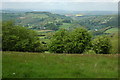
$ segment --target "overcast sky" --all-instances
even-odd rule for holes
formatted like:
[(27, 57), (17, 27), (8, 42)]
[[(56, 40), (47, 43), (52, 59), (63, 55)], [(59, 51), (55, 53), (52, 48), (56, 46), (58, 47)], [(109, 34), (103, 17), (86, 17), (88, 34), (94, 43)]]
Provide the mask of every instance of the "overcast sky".
[(65, 10), (80, 11), (117, 11), (118, 5), (118, 0), (3, 0), (2, 3), (2, 9), (25, 9), (40, 10)]
[(2, 2), (118, 2), (120, 0), (2, 0)]

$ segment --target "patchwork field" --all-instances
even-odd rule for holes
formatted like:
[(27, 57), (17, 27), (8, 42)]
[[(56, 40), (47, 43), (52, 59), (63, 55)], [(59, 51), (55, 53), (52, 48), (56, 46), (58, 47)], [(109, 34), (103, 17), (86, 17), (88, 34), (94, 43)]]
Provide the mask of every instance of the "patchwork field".
[(98, 54), (61, 54), (43, 53), (39, 53), (21, 52), (3, 52), (2, 58), (3, 64), (2, 63), (3, 67), (2, 71), (3, 73), (3, 78), (28, 78), (26, 77), (33, 78), (114, 78), (118, 77), (118, 54)]

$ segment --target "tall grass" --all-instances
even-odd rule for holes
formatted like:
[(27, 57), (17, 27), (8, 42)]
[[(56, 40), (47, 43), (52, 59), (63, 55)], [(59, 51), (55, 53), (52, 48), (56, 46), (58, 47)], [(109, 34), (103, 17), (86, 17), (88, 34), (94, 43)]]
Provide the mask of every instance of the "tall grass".
[(45, 53), (41, 53), (17, 52), (3, 52), (3, 78), (39, 78), (114, 78), (118, 77), (118, 61), (117, 54), (109, 54), (105, 55), (101, 54), (90, 54), (92, 55), (84, 54), (59, 54)]

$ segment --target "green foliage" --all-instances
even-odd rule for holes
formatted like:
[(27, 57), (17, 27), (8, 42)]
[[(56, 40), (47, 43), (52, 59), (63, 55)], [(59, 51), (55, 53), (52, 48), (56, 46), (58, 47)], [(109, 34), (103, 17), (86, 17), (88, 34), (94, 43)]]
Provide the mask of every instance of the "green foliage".
[(67, 31), (64, 29), (63, 29), (59, 31), (52, 37), (51, 42), (49, 46), (49, 50), (52, 52), (59, 53), (83, 53), (85, 49), (89, 46), (91, 38), (90, 34), (87, 32), (88, 31), (82, 28), (77, 28), (71, 32)]
[(67, 36), (68, 35), (66, 30), (64, 29), (62, 29), (58, 31), (55, 33), (55, 36), (54, 34), (49, 45), (49, 50), (50, 52), (59, 53), (63, 53), (65, 50), (65, 40)]
[(58, 27), (57, 25), (53, 23), (48, 23), (50, 24), (47, 24), (43, 27), (46, 27), (46, 29), (54, 30), (58, 30), (59, 29), (59, 25)]
[(86, 29), (82, 28), (78, 28), (74, 29), (71, 33), (68, 34), (70, 34), (66, 40), (65, 42), (66, 42), (65, 48), (67, 53), (83, 53), (88, 46), (90, 45), (91, 37), (90, 33), (88, 33)]
[(71, 20), (67, 19), (63, 20), (64, 23), (71, 23)]
[(96, 38), (92, 41), (93, 50), (98, 54), (109, 54), (110, 53), (111, 45), (109, 38), (106, 36), (100, 36)]
[(6, 51), (6, 50), (9, 51), (37, 51), (42, 52), (43, 50), (43, 46), (39, 40), (37, 36), (37, 33), (36, 32), (23, 27), (17, 26), (16, 26), (11, 22), (5, 22), (7, 23), (3, 23), (2, 33), (3, 31), (2, 36), (2, 47), (3, 45), (2, 49)]

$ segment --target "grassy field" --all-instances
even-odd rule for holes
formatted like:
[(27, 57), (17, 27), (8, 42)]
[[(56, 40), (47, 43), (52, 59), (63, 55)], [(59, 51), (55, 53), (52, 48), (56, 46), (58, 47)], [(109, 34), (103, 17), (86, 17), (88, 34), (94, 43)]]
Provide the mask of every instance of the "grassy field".
[(72, 25), (70, 23), (62, 23), (64, 24), (59, 27), (61, 28), (67, 29)]
[[(119, 44), (118, 46), (119, 42), (118, 44), (119, 39), (118, 36), (118, 32), (115, 32), (117, 33), (113, 33), (115, 34), (110, 38), (112, 46), (111, 52), (114, 54), (119, 53), (119, 46), (118, 48)], [(120, 35), (119, 34), (119, 36), (120, 36)]]
[(84, 54), (61, 54), (43, 53), (38, 53), (20, 52), (3, 52), (3, 59), (2, 57), (3, 63), (3, 78), (28, 78), (26, 77), (33, 78), (114, 78), (118, 77), (118, 55), (116, 54), (101, 55), (91, 54), (92, 55)]
[(25, 17), (30, 18), (47, 18), (48, 16), (44, 14), (29, 14)]
[(42, 42), (46, 42), (46, 43), (50, 41), (48, 38), (45, 37), (49, 37), (54, 34), (55, 31), (53, 30), (34, 30), (38, 32), (38, 35), (45, 35), (43, 36), (38, 36), (39, 38)]
[(107, 33), (114, 33), (118, 32), (118, 28), (113, 28), (109, 29), (106, 31), (104, 32)]

